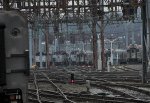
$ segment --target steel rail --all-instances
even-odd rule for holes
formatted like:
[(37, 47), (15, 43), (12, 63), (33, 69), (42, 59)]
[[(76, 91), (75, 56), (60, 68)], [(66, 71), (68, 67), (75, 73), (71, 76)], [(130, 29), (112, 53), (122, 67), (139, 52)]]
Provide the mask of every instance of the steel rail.
[[(145, 90), (140, 89), (136, 87), (122, 84), (118, 84), (113, 82), (110, 82), (106, 80), (101, 80), (103, 81), (99, 80), (95, 80), (97, 81), (91, 81), (91, 86), (97, 87), (112, 91), (112, 92), (122, 95), (120, 96), (124, 96), (128, 98), (137, 98), (135, 97), (134, 97), (126, 93), (118, 91), (119, 90), (115, 90), (112, 88), (109, 87), (115, 87), (113, 86), (123, 88), (130, 90), (134, 90), (133, 91), (139, 92), (148, 96), (150, 96), (150, 92)], [(48, 82), (48, 80), (41, 79), (41, 80), (38, 81), (40, 82)], [(56, 82), (59, 83), (57, 82), (61, 82), (63, 81), (54, 80), (50, 80), (54, 82), (52, 83)], [(84, 80), (83, 82), (82, 80), (82, 85), (84, 83), (85, 84)], [(76, 83), (78, 84), (77, 80)], [(79, 83), (81, 84), (80, 81)]]
[(39, 89), (38, 87), (36, 75), (34, 71), (33, 72), (34, 79), (34, 83), (36, 90), (37, 100), (39, 103), (43, 103), (42, 102), (40, 98)]
[[(91, 95), (85, 94), (71, 93), (63, 93), (69, 97), (67, 98), (70, 98), (77, 101), (83, 101), (81, 102), (86, 101), (96, 101), (93, 103), (97, 102), (96, 103), (101, 101), (102, 102), (107, 103), (105, 102), (110, 103), (149, 103), (149, 101), (145, 101), (138, 99), (129, 98), (117, 97), (110, 97), (98, 95)], [(60, 96), (60, 94), (56, 92), (52, 91), (47, 91), (41, 90), (41, 95), (48, 97), (60, 98), (63, 96)], [(30, 90), (34, 96), (33, 92), (36, 90), (30, 89), (29, 92), (30, 94)]]
[(128, 67), (124, 65), (123, 67), (127, 69), (129, 69), (133, 71), (139, 71), (141, 70), (137, 70), (130, 67)]
[(48, 80), (60, 93), (64, 98), (66, 100), (70, 102), (71, 103), (77, 103), (73, 101), (67, 98), (67, 97), (59, 87), (51, 80), (50, 79), (45, 73), (42, 73), (44, 77), (45, 76)]

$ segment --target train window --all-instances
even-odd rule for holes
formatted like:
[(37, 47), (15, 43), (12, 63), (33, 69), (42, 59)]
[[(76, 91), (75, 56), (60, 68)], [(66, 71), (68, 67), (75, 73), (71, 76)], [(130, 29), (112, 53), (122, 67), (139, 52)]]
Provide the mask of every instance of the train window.
[(134, 49), (130, 52), (134, 53), (135, 50)]
[(52, 61), (55, 62), (56, 60), (56, 58), (52, 58)]
[(139, 52), (139, 49), (136, 49), (137, 52)]

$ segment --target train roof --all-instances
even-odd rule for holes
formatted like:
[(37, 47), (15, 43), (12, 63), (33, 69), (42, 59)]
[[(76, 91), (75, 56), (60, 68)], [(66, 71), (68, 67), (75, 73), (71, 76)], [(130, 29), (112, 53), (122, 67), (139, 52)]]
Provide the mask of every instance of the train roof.
[(52, 53), (55, 55), (67, 55), (69, 54), (65, 52), (67, 51), (59, 51)]
[(142, 49), (142, 45), (135, 44), (131, 44), (126, 48), (129, 49), (134, 48), (138, 49)]

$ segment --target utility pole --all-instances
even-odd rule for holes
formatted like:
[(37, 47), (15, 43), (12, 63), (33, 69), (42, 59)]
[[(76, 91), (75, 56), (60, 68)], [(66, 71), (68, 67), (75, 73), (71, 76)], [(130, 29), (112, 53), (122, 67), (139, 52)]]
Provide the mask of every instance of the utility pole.
[(147, 59), (148, 61), (147, 54), (147, 50), (146, 46), (147, 42), (147, 24), (146, 15), (147, 17), (146, 12), (146, 0), (143, 0), (142, 9), (142, 13), (143, 27), (142, 43), (143, 47), (143, 53), (142, 57), (143, 55), (142, 63), (143, 67), (142, 76), (142, 83), (146, 83), (148, 81), (146, 80), (147, 74), (147, 63), (148, 65)]
[(43, 66), (43, 58), (42, 60), (43, 56), (42, 45), (42, 32), (40, 27), (39, 26), (41, 25), (38, 24), (37, 28), (38, 26), (38, 31), (37, 31), (39, 39), (38, 38), (39, 42), (38, 40), (39, 44), (39, 49), (38, 47), (39, 51), (39, 55), (40, 65), (39, 67), (42, 68)]
[[(102, 67), (102, 71), (105, 71), (105, 59), (104, 46), (104, 19), (103, 21), (104, 17), (103, 15), (104, 11), (104, 7), (102, 7), (101, 10), (102, 10), (101, 21), (101, 32), (99, 33), (101, 33), (100, 37), (101, 45), (101, 50), (102, 48), (101, 53)], [(101, 4), (102, 6), (104, 1), (103, 0), (101, 2)]]
[(92, 27), (93, 41), (93, 65), (94, 69), (97, 69), (98, 64), (97, 66), (98, 63), (97, 62), (98, 57), (97, 59), (97, 40), (96, 27), (96, 18), (95, 20), (97, 10), (96, 5), (96, 0), (92, 0), (91, 3), (92, 1), (92, 19), (93, 17), (92, 23)]
[(44, 27), (45, 25), (45, 33), (44, 31), (45, 38), (45, 42), (46, 56), (46, 68), (49, 69), (50, 67), (50, 61), (49, 48), (49, 41), (48, 43), (49, 39), (49, 34), (48, 25), (46, 21)]
[(112, 52), (113, 46), (113, 41), (110, 41), (111, 45), (111, 65), (113, 65), (113, 50)]
[[(56, 4), (57, 8), (56, 9), (53, 13), (54, 13), (54, 25), (53, 29), (54, 27), (54, 32), (55, 36), (59, 42), (58, 36), (59, 38), (59, 21), (58, 23), (59, 17), (59, 11), (60, 5), (60, 1), (57, 1)], [(59, 45), (59, 44), (58, 43), (58, 45)]]
[(43, 59), (42, 45), (42, 31), (40, 27), (41, 26), (40, 21), (41, 17), (40, 16), (41, 9), (40, 11), (40, 1), (38, 0), (37, 3), (37, 7), (38, 7), (36, 12), (38, 13), (36, 13), (37, 17), (37, 25), (36, 23), (38, 37), (38, 41), (39, 45), (38, 46), (39, 58), (40, 62), (39, 67), (42, 68), (43, 66), (43, 62), (42, 57)]

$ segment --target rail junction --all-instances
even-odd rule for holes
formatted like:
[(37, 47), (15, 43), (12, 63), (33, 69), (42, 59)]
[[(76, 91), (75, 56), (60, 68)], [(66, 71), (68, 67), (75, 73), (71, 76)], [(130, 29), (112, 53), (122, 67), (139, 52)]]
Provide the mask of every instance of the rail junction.
[[(123, 66), (115, 67), (114, 71), (110, 72), (108, 72), (90, 71), (90, 68), (83, 67), (79, 67), (73, 68), (75, 67), (66, 68), (62, 67), (58, 67), (54, 69), (48, 70), (39, 70), (39, 69), (31, 71), (31, 75), (29, 79), (29, 83), (28, 86), (29, 86), (28, 90), (29, 99), (28, 97), (29, 102), (33, 103), (37, 102), (42, 103), (91, 103), (149, 103), (150, 101), (150, 83), (144, 84), (141, 83), (141, 77), (139, 68), (130, 68), (134, 66), (133, 65), (128, 66), (122, 65)], [(74, 75), (74, 82), (71, 82), (71, 76), (72, 72)], [(150, 77), (146, 79), (150, 80)]]

